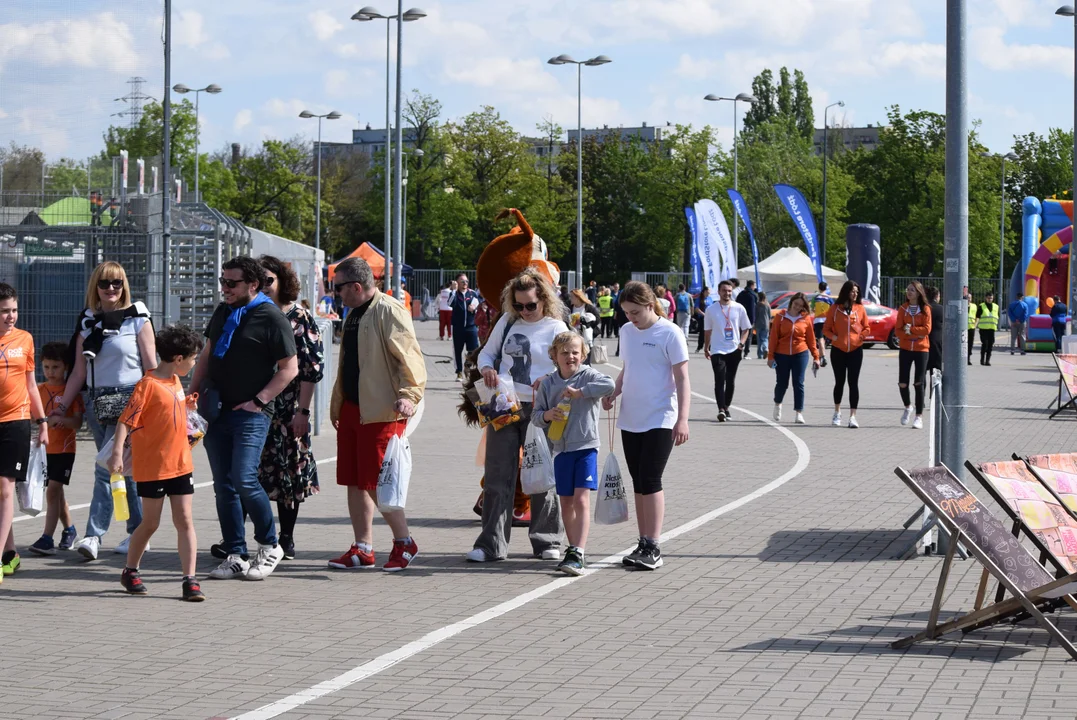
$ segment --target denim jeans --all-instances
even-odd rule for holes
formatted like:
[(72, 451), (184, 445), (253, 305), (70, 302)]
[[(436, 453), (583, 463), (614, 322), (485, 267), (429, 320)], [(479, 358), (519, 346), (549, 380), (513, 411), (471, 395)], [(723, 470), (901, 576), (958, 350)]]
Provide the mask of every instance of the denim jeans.
[(270, 499), (259, 481), (258, 470), (270, 423), (269, 417), (261, 412), (253, 413), (244, 411), (222, 410), (218, 419), (209, 425), (204, 442), (212, 474), (218, 518), (221, 528), (224, 548), (231, 554), (247, 554), (244, 513), (250, 514), (255, 530), (254, 536), (259, 544), (274, 545), (278, 542)]
[(757, 358), (762, 359), (766, 358), (768, 354), (769, 326), (764, 326), (761, 328), (757, 328)]
[(777, 366), (776, 371), (777, 377), (774, 398), (775, 404), (781, 404), (789, 384), (790, 375), (792, 375), (794, 402), (794, 410), (801, 413), (804, 408), (804, 380), (810, 356), (810, 352), (806, 350), (794, 355), (776, 354), (775, 359)]
[[(101, 538), (108, 532), (113, 516), (114, 508), (109, 471), (99, 465), (94, 464), (94, 483), (85, 536)], [(86, 409), (85, 417), (98, 451), (115, 434), (115, 426), (103, 426), (99, 424), (93, 412), (92, 401), (88, 393), (84, 393)], [(132, 478), (128, 476), (125, 481), (129, 514), (129, 518), (126, 522), (127, 533), (131, 534), (142, 521), (142, 505)]]

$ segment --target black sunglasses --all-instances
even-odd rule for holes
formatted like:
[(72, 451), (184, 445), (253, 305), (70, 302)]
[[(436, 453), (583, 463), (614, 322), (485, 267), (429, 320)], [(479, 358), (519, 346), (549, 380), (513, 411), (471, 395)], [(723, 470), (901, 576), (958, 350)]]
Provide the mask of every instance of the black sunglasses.
[(122, 279), (99, 279), (97, 283), (97, 288), (101, 290), (106, 290), (110, 288), (117, 290), (122, 290), (124, 282)]
[(274, 284), (276, 278), (272, 276), (266, 276), (265, 280), (263, 285), (266, 287), (271, 286)]
[(538, 302), (530, 302), (525, 304), (517, 303), (513, 303), (512, 306), (513, 309), (518, 312), (526, 311), (531, 312), (535, 311), (538, 307)]
[(341, 283), (335, 283), (334, 286), (335, 290), (339, 293), (346, 287), (358, 281), (348, 281)]
[(219, 278), (219, 283), (225, 286), (230, 289), (234, 289), (238, 284), (247, 282), (244, 280), (232, 280), (225, 278), (223, 276)]

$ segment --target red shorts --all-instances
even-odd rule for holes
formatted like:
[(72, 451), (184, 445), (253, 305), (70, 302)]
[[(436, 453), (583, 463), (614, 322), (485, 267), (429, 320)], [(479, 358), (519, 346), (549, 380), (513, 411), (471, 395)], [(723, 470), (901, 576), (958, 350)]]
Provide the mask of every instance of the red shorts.
[(379, 423), (361, 424), (360, 419), (360, 409), (358, 405), (346, 401), (342, 404), (337, 435), (337, 485), (355, 486), (363, 490), (372, 491), (376, 490), (380, 469), (389, 440), (394, 436), (404, 436), (407, 420)]

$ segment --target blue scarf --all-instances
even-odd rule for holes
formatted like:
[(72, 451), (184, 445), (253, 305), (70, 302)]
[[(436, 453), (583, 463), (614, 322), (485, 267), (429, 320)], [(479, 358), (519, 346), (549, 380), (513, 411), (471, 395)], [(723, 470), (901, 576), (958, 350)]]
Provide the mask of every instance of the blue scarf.
[(235, 333), (247, 312), (251, 309), (263, 304), (272, 302), (270, 298), (260, 291), (255, 297), (246, 304), (236, 309), (232, 310), (224, 324), (221, 334), (215, 343), (213, 349), (213, 357), (223, 358), (229, 348)]

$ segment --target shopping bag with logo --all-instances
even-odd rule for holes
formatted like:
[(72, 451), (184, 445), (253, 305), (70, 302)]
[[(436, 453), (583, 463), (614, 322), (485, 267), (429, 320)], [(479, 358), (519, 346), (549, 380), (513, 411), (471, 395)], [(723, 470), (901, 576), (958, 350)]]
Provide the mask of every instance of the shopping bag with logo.
[(528, 495), (544, 494), (555, 487), (555, 480), (552, 455), (547, 442), (544, 431), (533, 424), (529, 424), (524, 443), (520, 477), (522, 491)]
[(600, 475), (596, 501), (594, 523), (599, 524), (616, 524), (626, 522), (629, 517), (628, 505), (618, 459), (614, 453), (615, 436), (614, 421), (614, 412), (608, 413), (610, 433), (610, 450), (605, 461)]
[(31, 449), (25, 481), (16, 483), (16, 491), (20, 510), (30, 516), (36, 516), (44, 510), (44, 501), (47, 467), (47, 461), (46, 448), (35, 442)]
[(402, 511), (405, 507), (412, 466), (409, 440), (394, 435), (389, 441), (380, 470), (377, 487), (377, 498), (379, 510), (383, 512)]

